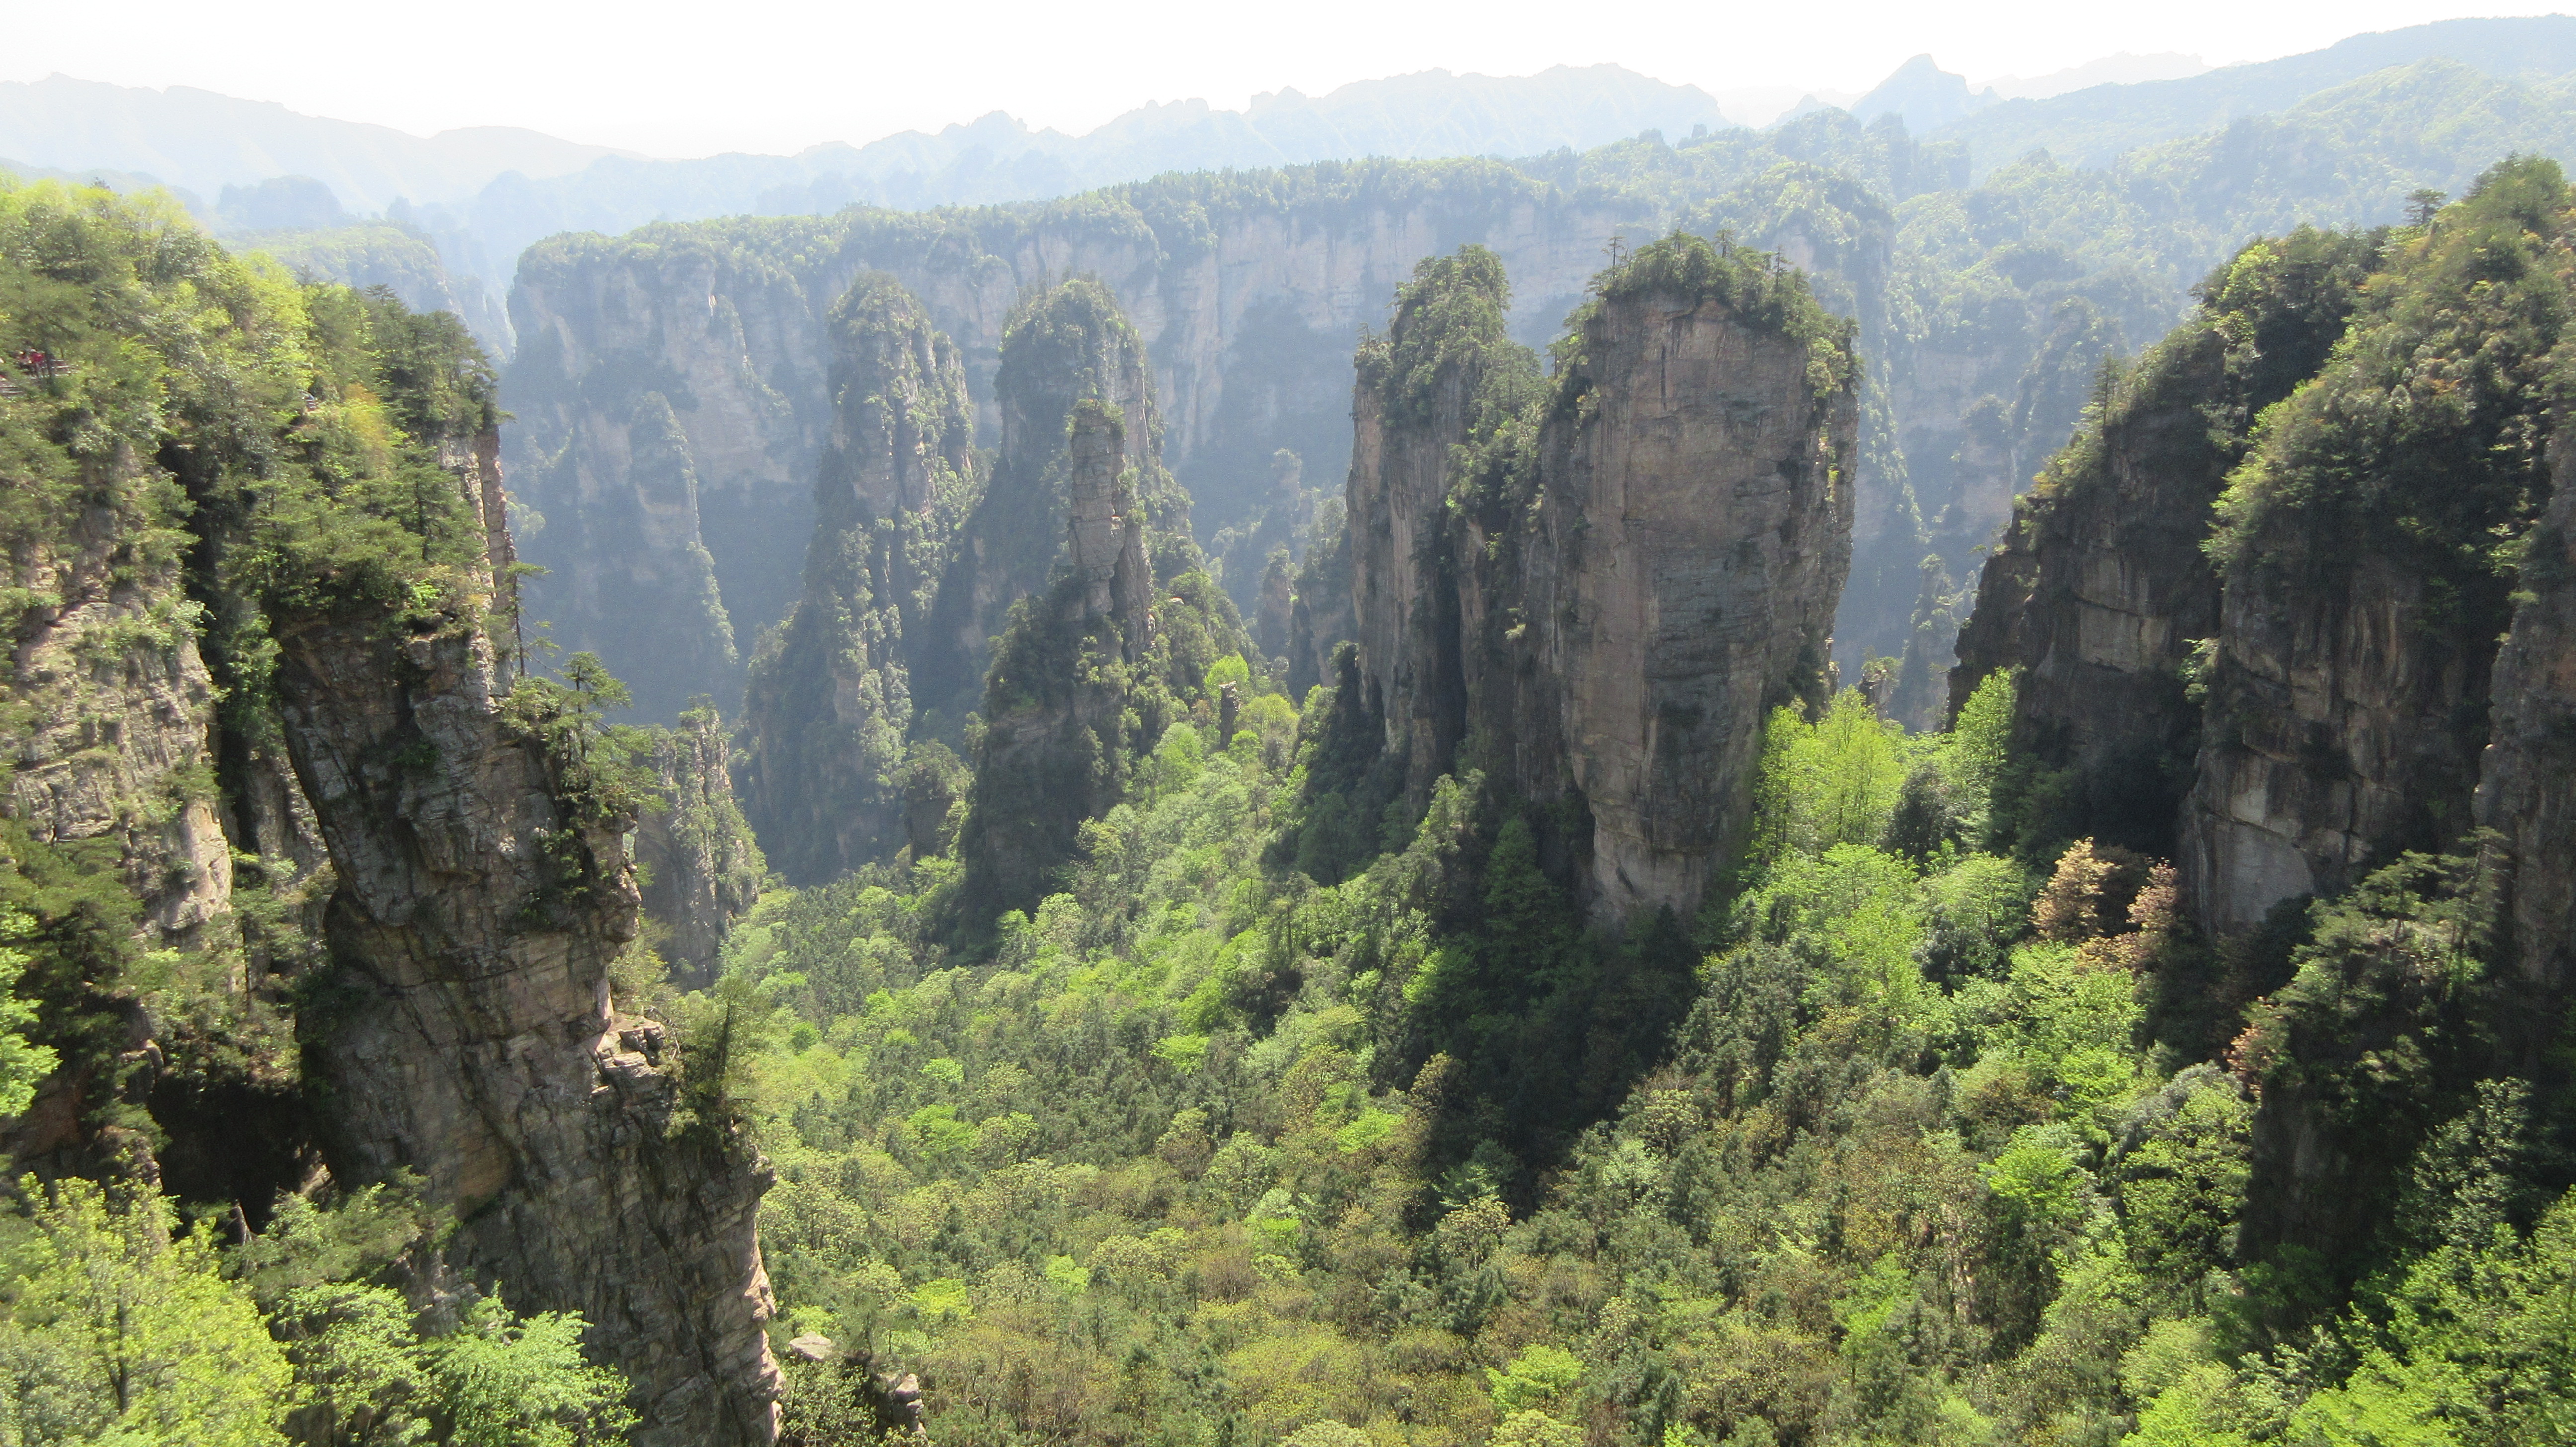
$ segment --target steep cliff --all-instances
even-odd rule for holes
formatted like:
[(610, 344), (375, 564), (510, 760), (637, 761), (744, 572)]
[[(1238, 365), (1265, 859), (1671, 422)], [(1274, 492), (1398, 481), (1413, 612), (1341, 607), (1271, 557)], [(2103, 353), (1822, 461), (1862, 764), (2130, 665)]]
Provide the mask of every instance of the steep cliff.
[[(2216, 947), (2206, 976), (2158, 982), (2162, 993), (2205, 993), (2244, 1015), (2226, 1059), (2259, 1095), (2237, 1251), (2249, 1263), (2287, 1253), (2341, 1285), (2423, 1245), (2448, 1201), (2427, 1196), (2440, 1132), (2526, 1129), (2485, 1112), (2560, 1069), (2549, 1055), (2564, 1018), (2565, 840), (2565, 502), (2551, 471), (2576, 198), (2551, 162), (2499, 164), (2460, 202), (2389, 231), (2256, 242), (2206, 285), (2200, 311), (2103, 396), (2097, 419), (2051, 467), (1987, 571), (1960, 674), (2022, 669), (2015, 735), (2042, 767), (2003, 808), (2028, 848), (2084, 834), (2175, 853), (2184, 904)], [(2275, 1301), (2263, 1310), (2293, 1322), (2302, 1308)]]
[[(1337, 165), (1120, 188), (1065, 203), (917, 215), (855, 208), (830, 218), (763, 218), (646, 228), (630, 237), (560, 236), (530, 249), (511, 300), (521, 348), (509, 372), (513, 480), (544, 527), (521, 540), (548, 575), (531, 583), (531, 617), (548, 619), (564, 647), (593, 649), (634, 686), (640, 709), (665, 718), (696, 692), (731, 698), (745, 675), (731, 657), (796, 601), (798, 554), (812, 530), (811, 486), (834, 427), (830, 306), (862, 273), (885, 270), (921, 298), (934, 325), (957, 342), (988, 447), (1009, 424), (996, 376), (1021, 297), (1092, 277), (1112, 295), (1140, 337), (1171, 465), (1210, 527), (1242, 521), (1269, 492), (1278, 449), (1299, 453), (1310, 476), (1337, 476), (1347, 447), (1348, 340), (1421, 256), (1478, 238), (1511, 260), (1528, 301), (1519, 322), (1539, 337), (1574, 301), (1613, 233), (1659, 225), (1659, 208), (1606, 193), (1576, 193), (1492, 162)], [(1029, 535), (1055, 547), (1052, 515)], [(980, 658), (963, 679), (971, 707)]]
[(653, 794), (633, 830), (635, 859), (643, 878), (640, 901), (645, 914), (668, 929), (660, 947), (665, 960), (688, 982), (701, 987), (715, 977), (719, 952), (734, 923), (757, 903), (767, 864), (733, 792), (728, 744), (720, 715), (709, 705), (683, 711), (674, 728), (652, 731)]
[(113, 840), (127, 880), (160, 933), (174, 940), (188, 939), (229, 908), (232, 880), (231, 848), (217, 816), (212, 743), (217, 691), (196, 643), (201, 608), (185, 596), (167, 476), (125, 452), (84, 469), (85, 497), (13, 540), (9, 606), (14, 648), (4, 719), (13, 757), (6, 811), (40, 841)]
[(1349, 519), (1360, 677), (1415, 799), (1433, 776), (1473, 764), (1493, 782), (1539, 804), (1570, 803), (1583, 820), (1567, 841), (1596, 916), (1618, 922), (1667, 906), (1687, 915), (1743, 833), (1764, 714), (1784, 701), (1821, 698), (1833, 608), (1850, 561), (1858, 377), (1848, 325), (1826, 317), (1798, 277), (1765, 258), (1676, 235), (1604, 272), (1547, 381), (1501, 331), (1506, 284), (1498, 261), (1474, 250), (1425, 264), (1402, 295), (1387, 337), (1361, 354)]
[[(764, 1179), (752, 1151), (705, 1114), (681, 1115), (657, 1025), (612, 1012), (606, 961), (635, 931), (635, 893), (621, 842), (632, 818), (591, 693), (520, 679), (492, 370), (455, 318), (237, 263), (171, 213), (92, 192), (0, 189), (0, 280), (14, 300), (0, 398), (0, 520), (13, 572), (4, 598), (21, 645), (0, 713), (18, 734), (0, 880), (39, 999), (35, 1030), (63, 1067), (5, 1137), (30, 1170), (124, 1174), (130, 1185), (233, 1205), (240, 1227), (261, 1224), (282, 1191), (330, 1192), (411, 1171), (461, 1220), (445, 1256), (458, 1284), (503, 1285), (514, 1309), (584, 1312), (590, 1349), (626, 1372), (654, 1443), (770, 1441), (775, 1378), (760, 1327), (767, 1300), (751, 1213)], [(224, 888), (235, 847), (260, 859)]]
[(636, 928), (637, 899), (620, 838), (631, 817), (622, 801), (585, 792), (573, 715), (538, 711), (496, 690), (489, 643), (469, 625), (390, 637), (378, 619), (323, 616), (281, 626), (278, 688), (291, 749), (340, 875), (327, 926), (335, 964), (307, 1038), (332, 1102), (324, 1128), (336, 1175), (363, 1182), (406, 1167), (423, 1173), (430, 1197), (458, 1210), (458, 1264), (507, 1286), (518, 1303), (582, 1311), (608, 1357), (631, 1376), (647, 1424), (638, 1439), (669, 1444), (770, 1440), (776, 1377), (761, 1329), (769, 1304), (752, 1215), (766, 1174), (744, 1141), (675, 1128), (676, 1084), (660, 1059), (667, 1047), (658, 1024), (616, 1012), (606, 964)]
[(2229, 473), (2245, 454), (2257, 417), (2317, 371), (2341, 334), (2382, 237), (2303, 230), (2281, 240), (2255, 242), (2204, 285), (2201, 307), (2101, 396), (2081, 435), (2047, 465), (1984, 566), (1973, 615), (1959, 637), (1949, 697), (1962, 702), (1996, 669), (2018, 669), (2014, 745), (2060, 775), (2050, 794), (2064, 825), (2149, 854), (2171, 856), (2178, 808), (2192, 781), (2202, 713), (2189, 688), (2199, 645), (2219, 632), (2220, 583), (2203, 547)]
[(2470, 197), (2393, 246), (2332, 362), (2272, 416), (2221, 504), (2212, 548), (2225, 580), (2197, 778), (2185, 814), (2181, 863), (2203, 923), (2222, 929), (2254, 924), (2275, 901), (2304, 893), (2333, 893), (2403, 850), (2441, 851), (2468, 829), (2498, 642), (2511, 622), (2514, 559), (2549, 492), (2545, 459), (2555, 346), (2567, 284), (2566, 189), (2553, 164), (2500, 165)]
[[(1081, 823), (1109, 812), (1124, 793), (1136, 764), (1192, 706), (1213, 707), (1202, 685), (1217, 658), (1250, 649), (1236, 613), (1205, 571), (1187, 529), (1187, 497), (1162, 464), (1154, 401), (1136, 337), (1103, 287), (1077, 280), (1032, 303), (1004, 344), (1004, 447), (983, 505), (969, 523), (941, 600), (942, 640), (964, 653), (975, 617), (997, 601), (1007, 608), (983, 683), (984, 718), (958, 851), (966, 871), (960, 891), (962, 927), (979, 931), (1002, 910), (1032, 907), (1075, 853)], [(1036, 535), (1030, 519), (1058, 519), (1052, 538)]]
[(2493, 702), (2475, 806), (2478, 826), (2494, 832), (2487, 852), (2501, 895), (2506, 994), (2514, 1003), (2497, 1021), (2508, 1061), (2526, 1074), (2543, 1069), (2542, 1052), (2553, 1047), (2571, 987), (2576, 982), (2576, 780), (2576, 454), (2563, 439), (2556, 444), (2550, 501), (2519, 565), (2521, 599), (2491, 675)]
[[(746, 700), (744, 778), (747, 813), (783, 874), (796, 884), (820, 882), (893, 852), (904, 841), (906, 805), (900, 771), (916, 709), (946, 706), (948, 727), (963, 719), (944, 680), (925, 693), (915, 681), (964, 671), (950, 654), (965, 647), (933, 627), (934, 598), (957, 557), (958, 529), (978, 504), (983, 480), (971, 448), (972, 416), (959, 356), (912, 295), (888, 276), (862, 276), (835, 306), (834, 427), (814, 489), (815, 519), (806, 557), (803, 592), (771, 651), (754, 660)], [(970, 655), (981, 662), (980, 634)]]
[[(989, 484), (956, 539), (918, 665), (922, 697), (955, 721), (981, 700), (988, 641), (1003, 632), (1011, 609), (1020, 598), (1045, 591), (1059, 560), (1080, 543), (1064, 519), (1083, 515), (1073, 488), (1106, 486), (1117, 479), (1085, 470), (1087, 459), (1067, 445), (1076, 412), (1086, 402), (1102, 403), (1117, 419), (1121, 466), (1135, 465), (1132, 505), (1116, 509), (1122, 524), (1151, 522), (1149, 548), (1157, 572), (1170, 577), (1200, 564), (1190, 529), (1188, 497), (1162, 460), (1163, 429), (1143, 340), (1105, 285), (1078, 278), (1023, 299), (1005, 332), (994, 385), (1001, 437)], [(1095, 434), (1086, 447), (1105, 446)]]

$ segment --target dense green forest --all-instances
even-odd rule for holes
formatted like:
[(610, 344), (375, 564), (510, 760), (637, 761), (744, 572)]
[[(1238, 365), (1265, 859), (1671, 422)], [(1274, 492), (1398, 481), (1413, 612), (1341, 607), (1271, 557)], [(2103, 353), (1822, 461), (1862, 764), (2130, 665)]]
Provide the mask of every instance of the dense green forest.
[(1131, 799), (1091, 828), (1067, 892), (1008, 922), (993, 960), (957, 964), (924, 943), (951, 868), (938, 861), (766, 899), (729, 946), (727, 976), (761, 1042), (732, 1093), (781, 1171), (762, 1218), (787, 1331), (827, 1333), (924, 1373), (937, 1441), (1649, 1442), (2548, 1441), (2562, 1427), (2576, 1351), (2564, 1305), (2576, 1267), (2576, 1205), (2549, 1207), (2521, 1086), (2492, 1084), (2398, 1174), (2406, 1204), (2349, 1304), (2326, 1284), (2344, 1263), (2236, 1256), (2252, 1119), (2266, 1076), (2300, 1064), (2229, 1044), (2257, 996), (2290, 1014), (2331, 1009), (2332, 978), (2353, 956), (2472, 929), (2451, 862), (2405, 860), (2286, 939), (2212, 949), (2183, 921), (2169, 864), (2022, 828), (2034, 774), (2005, 748), (2011, 682), (1992, 679), (1947, 734), (1908, 736), (1847, 691), (1816, 721), (1781, 712), (1766, 739), (1758, 846), (1731, 901), (1614, 943), (1582, 930), (1570, 895), (1535, 868), (1528, 821), (1469, 778), (1448, 780), (1399, 845), (1331, 884), (1282, 866), (1323, 802), (1308, 786), (1330, 739), (1331, 691), (1297, 714), (1275, 693), (1231, 744), (1176, 725)]
[[(2500, 1021), (2514, 997), (2484, 856), (2401, 854), (2334, 897), (2291, 902), (2260, 931), (2213, 939), (2194, 926), (2174, 864), (2094, 837), (2081, 781), (2013, 744), (2015, 676), (1988, 676), (1942, 732), (1909, 733), (1850, 689), (1813, 717), (1783, 708), (1766, 732), (1752, 850), (1701, 917), (1587, 929), (1574, 890), (1540, 865), (1541, 819), (1473, 772), (1442, 779), (1418, 817), (1388, 805), (1353, 671), (1297, 701), (1230, 659), (1208, 676), (1258, 687), (1245, 728), (1219, 738), (1206, 706), (1176, 721), (1043, 905), (1005, 918), (990, 957), (941, 945), (956, 865), (920, 858), (763, 900), (727, 945), (721, 993), (755, 1045), (724, 1093), (779, 1167), (762, 1223), (784, 1323), (922, 1373), (937, 1440), (1361, 1443), (2532, 1443), (2562, 1440), (2576, 1408), (2576, 1227), (2562, 1066), (2520, 1067), (2491, 1042), (2564, 1024)], [(2199, 317), (2241, 367), (2323, 372), (2299, 402), (2265, 419), (2218, 513), (2211, 554), (2239, 574), (2274, 566), (2239, 540), (2282, 510), (2366, 507), (2376, 555), (2424, 559), (2464, 597), (2513, 568), (2545, 487), (2519, 411), (2555, 395), (2556, 235), (2570, 200), (2554, 166), (2516, 162), (2401, 228), (2256, 244), (2204, 285)], [(2257, 1121), (2268, 1092), (2325, 1105), (2372, 1208), (2358, 1240), (2257, 1230)], [(2135, 373), (2105, 372), (2063, 474), (2094, 466), (2101, 419), (2178, 376), (2200, 334)], [(828, 1375), (791, 1378), (792, 1440), (831, 1441)], [(2391, 419), (2388, 367), (2463, 401)], [(2350, 308), (2349, 333), (2329, 357), (2299, 336)]]
[[(753, 1144), (776, 1172), (758, 1215), (783, 1349), (787, 1443), (879, 1441), (890, 1373), (918, 1373), (932, 1440), (1317, 1447), (1767, 1447), (1875, 1443), (2531, 1444), (2576, 1433), (2576, 1164), (2560, 1021), (2533, 1068), (2489, 1048), (2513, 996), (2486, 847), (2463, 829), (2235, 936), (2195, 928), (2174, 862), (2109, 840), (2077, 780), (2016, 742), (2017, 675), (1986, 676), (1938, 729), (1908, 729), (1859, 687), (1767, 719), (1749, 845), (1699, 912), (1600, 925), (1544, 845), (1559, 823), (1464, 765), (1413, 808), (1393, 795), (1351, 647), (1297, 697), (1195, 566), (1150, 576), (1166, 629), (1128, 676), (1096, 618), (1023, 606), (988, 683), (985, 714), (1051, 687), (1107, 691), (1112, 794), (1034, 908), (972, 918), (973, 789), (919, 847), (812, 889), (767, 891), (725, 938), (712, 981), (670, 971), (651, 926), (624, 939), (590, 1021), (602, 1082), (649, 1054), (671, 1092), (646, 1159), (671, 1171)], [(214, 743), (172, 769), (113, 775), (114, 827), (86, 836), (0, 826), (0, 1098), (26, 1169), (0, 1222), (0, 1442), (586, 1445), (625, 1439), (643, 1407), (578, 1312), (512, 1310), (511, 1285), (448, 1266), (464, 1221), (415, 1177), (335, 1182), (290, 1148), (335, 1101), (309, 1070), (355, 995), (333, 863), (265, 845), (228, 852), (229, 912), (178, 911), (210, 866), (171, 845), (198, 808), (263, 841), (251, 787), (304, 706), (284, 682), (313, 635), (342, 629), (424, 677), (441, 642), (482, 650), (485, 706), (541, 758), (565, 827), (530, 836), (537, 889), (513, 932), (633, 906), (607, 843), (668, 802), (671, 739), (607, 722), (625, 693), (587, 654), (531, 670), (497, 533), (455, 481), (457, 443), (497, 424), (491, 367), (455, 319), (229, 256), (169, 209), (56, 185), (0, 186), (0, 340), (19, 361), (0, 403), (10, 607), (27, 642), (80, 665), (18, 671), (1, 719), (28, 760), (111, 772), (155, 687), (201, 677)], [(2302, 522), (2434, 577), (2441, 602), (2485, 630), (2549, 575), (2526, 564), (2549, 485), (2544, 421), (2565, 398), (2570, 191), (2553, 165), (2521, 161), (2385, 230), (2256, 244), (2202, 285), (2194, 323), (2238, 350), (2310, 302), (2344, 328), (2303, 387), (2242, 429), (2209, 556), (2234, 581), (2277, 564), (2247, 541)], [(2380, 1209), (2357, 1240), (2252, 1232), (2266, 1102), (2321, 1101)], [(2171, 357), (2089, 371), (2077, 438), (2024, 512), (2047, 508)], [(1593, 394), (1514, 372), (1482, 420), (1505, 434)], [(464, 766), (410, 744), (368, 761), (414, 798), (451, 792)], [(1778, 284), (1778, 263), (1688, 240), (1658, 251)], [(693, 839), (739, 818), (691, 801)], [(2034, 159), (2028, 185), (2084, 185)]]

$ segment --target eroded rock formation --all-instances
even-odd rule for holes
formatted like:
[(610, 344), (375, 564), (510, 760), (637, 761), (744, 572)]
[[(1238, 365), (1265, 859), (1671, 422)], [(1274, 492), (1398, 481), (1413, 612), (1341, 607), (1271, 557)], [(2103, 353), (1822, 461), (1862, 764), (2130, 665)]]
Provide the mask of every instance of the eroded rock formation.
[(2178, 810), (2193, 781), (2203, 712), (2190, 690), (2200, 647), (2220, 631), (2220, 580), (2204, 547), (2228, 474), (2244, 455), (2255, 418), (2317, 369), (2342, 330), (2376, 247), (2370, 237), (2306, 232), (2251, 248), (2215, 280), (2195, 316), (2152, 349), (2107, 398), (2095, 423), (2055, 459), (2014, 509), (2013, 521), (1984, 566), (1974, 612), (1959, 638), (1949, 697), (1954, 708), (1997, 669), (2019, 670), (2014, 744), (2072, 781), (2061, 797), (2093, 836), (2162, 857), (2173, 854)]
[(2491, 848), (2503, 895), (2505, 940), (2515, 978), (2511, 994), (2523, 1005), (2498, 1023), (2514, 1066), (2536, 1072), (2541, 1051), (2552, 1047), (2570, 989), (2576, 982), (2576, 800), (2576, 456), (2563, 441), (2557, 447), (2553, 496), (2524, 556), (2520, 580), (2525, 593), (2489, 680), (2494, 700), (2476, 800), (2476, 823), (2494, 833)]
[[(816, 518), (805, 562), (804, 589), (773, 653), (755, 660), (746, 701), (745, 808), (780, 871), (794, 884), (818, 883), (890, 854), (904, 842), (906, 803), (901, 771), (917, 707), (947, 706), (951, 728), (963, 718), (958, 684), (942, 680), (925, 696), (914, 680), (966, 671), (946, 650), (971, 646), (939, 637), (931, 625), (935, 594), (954, 557), (957, 529), (978, 498), (982, 477), (971, 449), (972, 416), (958, 351), (932, 327), (918, 300), (888, 276), (863, 276), (835, 307), (834, 427), (814, 490)], [(982, 635), (976, 634), (970, 654), (980, 664)]]
[(960, 655), (981, 656), (983, 617), (993, 619), (992, 664), (981, 680), (985, 725), (958, 849), (968, 871), (961, 895), (970, 928), (1007, 909), (1033, 907), (1074, 852), (1080, 825), (1118, 803), (1137, 757), (1153, 748), (1215, 658), (1250, 648), (1234, 610), (1202, 567), (1188, 528), (1188, 498), (1160, 459), (1161, 431), (1141, 342), (1104, 287), (1078, 279), (1030, 302), (1010, 332), (1000, 376), (1005, 442), (984, 501), (967, 525), (938, 606), (943, 642)]
[(5, 812), (40, 842), (114, 839), (128, 885), (143, 902), (151, 924), (172, 941), (188, 939), (230, 906), (233, 861), (215, 805), (212, 739), (216, 691), (196, 641), (199, 612), (182, 590), (179, 559), (152, 537), (146, 468), (127, 461), (124, 476), (103, 482), (49, 546), (12, 561), (10, 580), (25, 602), (13, 616), (13, 655), (4, 717), (13, 756)]
[(1570, 846), (1596, 915), (1617, 922), (1666, 906), (1690, 914), (1717, 867), (1741, 840), (1764, 715), (1783, 701), (1821, 698), (1833, 610), (1850, 562), (1858, 381), (1845, 328), (1825, 318), (1792, 272), (1679, 236), (1603, 275), (1599, 301), (1579, 315), (1572, 356), (1546, 381), (1501, 332), (1505, 284), (1497, 259), (1473, 250), (1426, 265), (1402, 297), (1386, 342), (1362, 358), (1348, 523), (1363, 683), (1416, 800), (1434, 776), (1471, 764), (1527, 800), (1578, 804), (1584, 820)]
[[(510, 372), (508, 405), (520, 420), (512, 477), (546, 527), (522, 543), (550, 573), (530, 586), (562, 645), (599, 651), (650, 716), (667, 717), (695, 693), (734, 697), (757, 629), (787, 613), (799, 596), (798, 557), (812, 531), (811, 486), (836, 426), (832, 301), (872, 269), (896, 275), (956, 343), (981, 410), (981, 439), (1009, 454), (1010, 402), (997, 371), (1022, 297), (1052, 293), (1068, 277), (1093, 278), (1134, 326), (1173, 467), (1225, 523), (1269, 487), (1278, 448), (1298, 451), (1312, 475), (1335, 476), (1347, 442), (1348, 339), (1419, 259), (1464, 236), (1484, 239), (1511, 260), (1527, 298), (1523, 323), (1541, 329), (1570, 307), (1613, 233), (1658, 225), (1650, 211), (1574, 197), (1494, 168), (1471, 188), (1348, 195), (1364, 178), (1332, 176), (1310, 202), (1212, 207), (1198, 223), (1141, 213), (1125, 198), (1078, 211), (981, 210), (933, 225), (920, 217), (857, 211), (824, 223), (826, 233), (787, 244), (781, 220), (759, 219), (733, 241), (690, 227), (657, 248), (603, 238), (559, 237), (530, 250), (511, 299), (521, 347)], [(1061, 512), (1034, 517), (1025, 540), (1057, 550)], [(972, 708), (984, 661), (976, 657), (960, 683)], [(1132, 401), (1120, 400), (1134, 443), (1146, 429)], [(1009, 596), (977, 615), (996, 630)]]
[(652, 762), (659, 797), (639, 817), (634, 834), (636, 860), (645, 874), (640, 900), (647, 915), (667, 928), (660, 952), (683, 981), (700, 987), (715, 976), (720, 950), (734, 923), (757, 903), (767, 864), (733, 793), (726, 735), (720, 717), (711, 706), (683, 711), (675, 728), (655, 731)]

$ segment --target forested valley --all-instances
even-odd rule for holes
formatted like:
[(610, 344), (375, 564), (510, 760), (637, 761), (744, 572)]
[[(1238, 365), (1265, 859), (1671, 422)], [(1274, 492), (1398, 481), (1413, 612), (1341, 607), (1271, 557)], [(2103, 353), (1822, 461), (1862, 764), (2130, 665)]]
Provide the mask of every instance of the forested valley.
[[(2373, 97), (2495, 97), (2501, 83), (2437, 60), (2102, 170), (2029, 157), (1967, 182), (1899, 124), (1795, 119), (1535, 163), (1409, 163), (1185, 177), (1027, 211), (886, 212), (561, 237), (530, 250), (500, 362), (451, 314), (214, 241), (170, 198), (0, 175), (0, 1446), (2286, 1447), (2560, 1444), (2576, 1432), (2576, 192), (2555, 160), (2511, 148), (2227, 198), (2192, 193), (2319, 115), (2361, 134)], [(1291, 325), (1192, 288), (1220, 254), (1437, 219), (1343, 274), (1401, 278), (1328, 359), (1321, 310)]]

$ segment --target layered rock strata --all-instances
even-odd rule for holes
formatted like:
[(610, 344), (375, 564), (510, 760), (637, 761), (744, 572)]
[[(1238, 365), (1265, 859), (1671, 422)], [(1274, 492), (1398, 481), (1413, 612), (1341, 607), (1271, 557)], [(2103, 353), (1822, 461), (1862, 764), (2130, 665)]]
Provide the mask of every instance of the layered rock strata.
[(654, 1444), (765, 1443), (773, 1438), (777, 1375), (761, 1328), (771, 1305), (753, 1215), (766, 1170), (740, 1138), (674, 1132), (675, 1082), (660, 1064), (667, 1047), (657, 1024), (616, 1011), (606, 965), (636, 930), (637, 897), (621, 839), (628, 820), (584, 811), (548, 749), (504, 720), (489, 641), (470, 625), (424, 636), (389, 637), (380, 620), (315, 617), (279, 627), (278, 691), (290, 754), (329, 847), (339, 886), (326, 915), (334, 987), (305, 1023), (312, 1065), (329, 1085), (325, 1141), (337, 1175), (356, 1182), (414, 1169), (460, 1222), (451, 1256), (522, 1309), (580, 1310), (605, 1358), (628, 1374), (645, 1419), (636, 1440)]
[(150, 924), (172, 943), (189, 940), (230, 907), (233, 860), (215, 804), (213, 734), (216, 689), (196, 641), (199, 611), (185, 596), (177, 558), (147, 553), (149, 481), (142, 466), (128, 462), (43, 546), (10, 561), (13, 651), (5, 705), (12, 757), (5, 811), (40, 842), (114, 840), (128, 885), (144, 905)]

